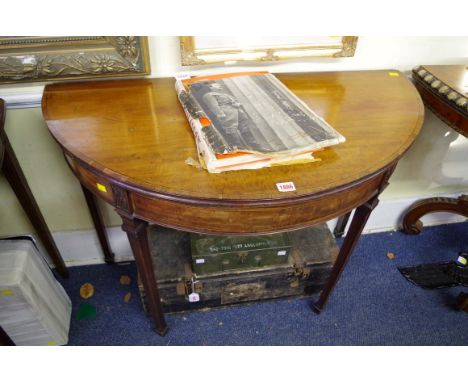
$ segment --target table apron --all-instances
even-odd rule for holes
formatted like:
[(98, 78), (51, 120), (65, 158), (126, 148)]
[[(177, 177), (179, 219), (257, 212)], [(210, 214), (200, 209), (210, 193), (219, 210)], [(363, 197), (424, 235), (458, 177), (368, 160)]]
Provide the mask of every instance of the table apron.
[(303, 228), (335, 218), (361, 205), (377, 194), (385, 174), (381, 173), (363, 183), (357, 184), (346, 189), (324, 195), (316, 198), (278, 205), (273, 204), (264, 206), (254, 206), (222, 205), (208, 206), (154, 198), (134, 192), (130, 194), (133, 215), (143, 220), (152, 222), (163, 226), (191, 232), (215, 234), (243, 235), (281, 232)]
[(331, 192), (311, 198), (303, 198), (286, 203), (282, 200), (276, 204), (274, 200), (268, 201), (261, 205), (242, 205), (241, 201), (233, 201), (232, 205), (225, 202), (218, 204), (214, 203), (204, 204), (197, 200), (190, 201), (172, 200), (146, 194), (137, 190), (132, 190), (93, 169), (84, 166), (79, 162), (66, 155), (67, 161), (82, 185), (101, 198), (119, 210), (145, 221), (167, 227), (190, 232), (213, 234), (238, 235), (251, 235), (283, 232), (308, 227), (312, 225), (324, 222), (342, 215), (363, 204), (378, 193), (385, 177), (385, 171), (380, 172), (365, 180)]

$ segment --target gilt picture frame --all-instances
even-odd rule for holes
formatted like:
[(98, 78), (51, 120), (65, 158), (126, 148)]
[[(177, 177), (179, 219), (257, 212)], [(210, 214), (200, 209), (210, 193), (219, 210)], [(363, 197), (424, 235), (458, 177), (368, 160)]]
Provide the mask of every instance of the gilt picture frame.
[(142, 76), (149, 75), (151, 71), (149, 57), (147, 37), (143, 36), (52, 36), (48, 37), (38, 36), (33, 36), (17, 37), (0, 37), (0, 83), (19, 83), (41, 81), (87, 79), (109, 77)]
[(358, 37), (354, 36), (290, 37), (251, 37), (247, 38), (200, 36), (179, 36), (181, 51), (181, 62), (183, 66), (189, 66), (222, 63), (226, 64), (247, 61), (273, 61), (285, 59), (313, 57), (332, 57), (337, 58), (354, 56), (357, 44)]

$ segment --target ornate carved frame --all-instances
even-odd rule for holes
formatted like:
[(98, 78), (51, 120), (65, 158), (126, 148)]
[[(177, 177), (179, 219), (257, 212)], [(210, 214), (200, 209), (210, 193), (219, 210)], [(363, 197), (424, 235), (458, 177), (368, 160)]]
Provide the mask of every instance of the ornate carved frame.
[(0, 83), (23, 82), (78, 79), (100, 77), (146, 75), (150, 74), (150, 67), (147, 38), (135, 36), (80, 36), (46, 37), (0, 37)]
[[(187, 66), (208, 64), (231, 61), (274, 61), (282, 59), (309, 57), (350, 57), (354, 56), (357, 43), (358, 37), (354, 36), (342, 36), (341, 40), (341, 44), (319, 45), (305, 45), (279, 46), (272, 48), (264, 48), (260, 47), (247, 50), (235, 49), (226, 49), (213, 47), (212, 49), (201, 49), (197, 48), (194, 36), (180, 36), (182, 66)], [(246, 58), (246, 54), (251, 54), (253, 58)]]

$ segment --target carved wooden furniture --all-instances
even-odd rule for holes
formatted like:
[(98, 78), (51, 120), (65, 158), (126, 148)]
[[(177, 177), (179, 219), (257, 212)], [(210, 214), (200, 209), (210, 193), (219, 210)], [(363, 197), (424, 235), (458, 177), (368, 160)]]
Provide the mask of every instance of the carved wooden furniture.
[[(349, 231), (345, 238), (330, 277), (315, 307), (318, 312), (323, 309), (358, 239), (367, 220), (398, 161), (415, 139), (422, 125), (424, 109), (415, 87), (400, 73), (393, 71), (362, 71), (354, 72), (280, 74), (279, 79), (347, 138), (347, 142), (315, 154), (323, 161), (308, 164), (213, 174), (184, 163), (189, 158), (197, 158), (197, 152), (192, 132), (177, 98), (172, 78), (52, 84), (46, 86), (42, 103), (43, 114), (50, 131), (64, 151), (66, 159), (83, 186), (115, 207), (123, 221), (122, 229), (127, 233), (146, 294), (148, 308), (160, 336), (167, 330), (152, 262), (149, 250), (147, 228), (149, 222), (185, 231), (215, 234), (265, 234), (299, 229), (323, 222), (356, 209)], [(294, 181), (296, 191), (279, 193), (276, 183)]]
[[(455, 130), (468, 138), (468, 67), (464, 65), (440, 65), (438, 66), (419, 66), (413, 70), (414, 83), (422, 98), (425, 105), (431, 110), (443, 121)], [(461, 195), (458, 199), (442, 197), (427, 198), (416, 202), (407, 210), (403, 220), (403, 232), (410, 234), (419, 234), (423, 226), (420, 218), (428, 213), (437, 212), (452, 212), (468, 218), (468, 195)]]
[(0, 147), (0, 153), (4, 151), (1, 167), (7, 180), (11, 186), (37, 233), (41, 241), (54, 263), (59, 274), (63, 277), (69, 277), (68, 270), (60, 254), (53, 238), (40, 210), (31, 191), (6, 134), (4, 130), (4, 125), (6, 110), (4, 101), (0, 98)]

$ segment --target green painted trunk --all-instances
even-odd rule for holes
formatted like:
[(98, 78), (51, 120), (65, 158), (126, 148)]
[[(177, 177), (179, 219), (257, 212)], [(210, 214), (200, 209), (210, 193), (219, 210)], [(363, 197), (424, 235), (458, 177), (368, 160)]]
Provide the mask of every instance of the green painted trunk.
[[(150, 226), (148, 230), (149, 242), (154, 269), (158, 279), (159, 294), (165, 312), (187, 311), (276, 298), (311, 295), (319, 292), (330, 275), (338, 250), (335, 240), (325, 223), (316, 226), (287, 233), (292, 245), (287, 263), (256, 268), (234, 270), (208, 275), (194, 275), (192, 271), (192, 259), (190, 253), (190, 234), (188, 233), (157, 226)], [(146, 295), (142, 283), (137, 281), (144, 307), (146, 305)], [(187, 296), (193, 292), (198, 293), (200, 300), (192, 303)]]
[(191, 251), (193, 266), (193, 271), (195, 275), (203, 275), (214, 274), (239, 269), (244, 269), (259, 268), (267, 266), (285, 264), (288, 262), (289, 253), (291, 248), (291, 242), (287, 233), (279, 234), (241, 237), (243, 236), (218, 236), (191, 234)]

